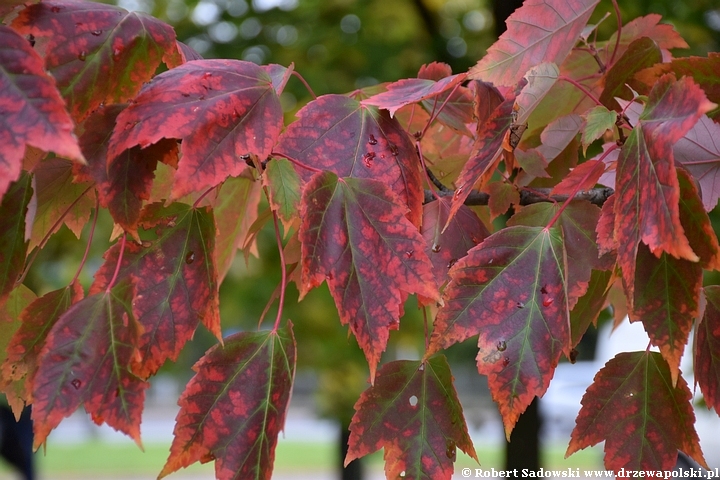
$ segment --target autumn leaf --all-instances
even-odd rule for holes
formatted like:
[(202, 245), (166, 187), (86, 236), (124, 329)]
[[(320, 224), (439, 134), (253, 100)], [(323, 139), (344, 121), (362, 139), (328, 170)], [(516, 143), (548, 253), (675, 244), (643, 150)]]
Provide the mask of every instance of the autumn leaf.
[(638, 246), (633, 299), (630, 314), (631, 321), (641, 321), (653, 344), (658, 346), (670, 369), (673, 385), (680, 375), (680, 363), (694, 320), (699, 314), (699, 298), (703, 280), (703, 268), (714, 269), (720, 266), (718, 240), (696, 190), (692, 177), (682, 169), (677, 169), (680, 191), (680, 220), (694, 251), (698, 253), (700, 261), (696, 262), (675, 258), (663, 252), (658, 259), (643, 243)]
[(262, 65), (261, 68), (271, 77), (272, 81), (273, 87), (278, 95), (281, 95), (286, 85), (294, 70), (294, 64), (292, 63), (287, 67), (276, 64)]
[(704, 114), (698, 121), (673, 147), (673, 152), (675, 159), (691, 172), (700, 184), (704, 208), (708, 212), (715, 208), (720, 198), (720, 126)]
[(658, 352), (622, 352), (608, 362), (596, 375), (592, 384), (583, 396), (582, 403), (565, 457), (605, 440), (605, 468), (617, 471), (622, 468), (633, 471), (652, 470), (671, 470), (675, 467), (679, 449), (707, 468), (694, 427), (695, 418), (690, 400), (692, 396), (685, 380), (680, 376), (676, 386), (672, 384), (668, 365)]
[(694, 367), (695, 378), (705, 398), (707, 404), (717, 411), (720, 409), (720, 286), (711, 285), (704, 288), (705, 297), (707, 302), (703, 316), (697, 328), (695, 340)]
[(317, 173), (306, 186), (303, 194), (300, 233), (302, 248), (302, 275), (301, 296), (326, 281), (337, 306), (342, 324), (349, 325), (368, 361), (372, 380), (381, 354), (385, 350), (390, 330), (398, 329), (404, 303), (409, 294), (415, 293), (431, 299), (439, 299), (431, 262), (425, 252), (425, 241), (415, 226), (405, 217), (406, 211), (401, 201), (383, 182), (359, 178), (339, 178), (332, 172)]
[(664, 251), (677, 258), (697, 261), (698, 257), (691, 247), (680, 223), (678, 202), (680, 194), (675, 169), (672, 145), (686, 134), (703, 113), (714, 107), (692, 80), (686, 77), (677, 81), (669, 74), (659, 80), (648, 96), (648, 101), (638, 122), (623, 146), (617, 164), (614, 237), (618, 247), (618, 261), (621, 267), (628, 297), (633, 298), (637, 246), (639, 242), (644, 242), (657, 257)]
[(178, 53), (173, 28), (157, 19), (140, 12), (130, 12), (115, 6), (76, 0), (52, 0), (30, 5), (25, 8), (12, 23), (12, 27), (22, 34), (32, 34), (37, 41), (45, 44), (44, 57), (46, 69), (55, 79), (72, 116), (76, 121), (80, 121), (102, 104), (121, 103), (133, 98), (143, 84), (151, 79), (162, 61), (170, 67), (176, 66)]
[(530, 68), (543, 62), (561, 64), (577, 41), (587, 21), (599, 0), (532, 0), (524, 2), (506, 21), (507, 28), (498, 41), (489, 48), (487, 53), (469, 72), (469, 77), (507, 86), (516, 84)]
[(248, 167), (243, 159), (253, 155), (263, 160), (269, 155), (279, 136), (282, 123), (282, 109), (270, 75), (260, 67), (250, 62), (235, 60), (200, 60), (187, 63), (156, 76), (151, 83), (146, 84), (130, 106), (119, 114), (108, 152), (109, 160), (118, 157), (123, 151), (136, 146), (144, 148), (165, 138), (182, 139), (181, 152), (182, 158), (179, 164), (172, 193), (174, 199), (218, 185), (229, 176), (238, 176)]
[(603, 106), (596, 106), (587, 112), (585, 116), (585, 125), (582, 131), (582, 144), (584, 153), (591, 143), (600, 138), (609, 130), (612, 130), (617, 119), (617, 112), (609, 110)]
[(570, 313), (570, 322), (572, 342), (573, 348), (577, 347), (590, 325), (591, 324), (597, 325), (597, 319), (602, 310), (606, 307), (609, 290), (614, 278), (613, 270), (593, 270), (589, 281), (587, 290), (583, 296), (579, 298), (576, 304)]
[[(662, 15), (655, 13), (650, 14), (636, 18), (632, 20), (623, 26), (620, 35), (619, 47), (615, 56), (618, 60), (624, 53), (631, 43), (643, 37), (649, 38), (656, 42), (663, 52), (663, 58), (667, 59), (671, 57), (669, 49), (682, 48), (689, 48), (688, 44), (680, 35), (672, 24), (660, 23), (662, 19)], [(608, 60), (611, 50), (615, 47), (618, 31), (610, 37), (606, 43), (605, 49), (608, 53)]]
[(32, 223), (32, 218), (27, 219), (29, 204), (33, 195), (32, 178), (28, 173), (22, 173), (17, 181), (11, 183), (0, 204), (0, 260), (0, 307), (13, 289), (25, 266), (25, 259), (28, 247), (29, 233)]
[(140, 426), (145, 390), (149, 385), (131, 372), (130, 365), (137, 354), (136, 344), (140, 328), (132, 314), (130, 306), (133, 294), (133, 287), (129, 281), (124, 281), (107, 290), (92, 294), (76, 303), (63, 313), (52, 328), (41, 351), (37, 373), (34, 380), (34, 398), (32, 414), (35, 435), (34, 444), (35, 449), (45, 442), (48, 435), (61, 421), (82, 405), (97, 424), (105, 423), (129, 436), (140, 446)]
[(275, 158), (268, 164), (263, 176), (263, 184), (268, 188), (268, 198), (273, 210), (275, 210), (282, 221), (286, 232), (287, 232), (295, 218), (297, 218), (300, 206), (301, 192), (301, 179), (290, 161), (284, 158)]
[(276, 331), (238, 333), (226, 338), (223, 345), (214, 345), (194, 366), (195, 376), (191, 379), (179, 400), (180, 410), (177, 415), (173, 441), (168, 459), (158, 479), (196, 462), (215, 460), (215, 471), (217, 479), (270, 479), (278, 436), (284, 425), (295, 373), (296, 349), (292, 326), (289, 321), (287, 326)]
[[(411, 139), (395, 118), (391, 118), (386, 112), (341, 95), (325, 95), (309, 103), (298, 112), (298, 120), (288, 126), (281, 136), (275, 151), (280, 155), (291, 158), (314, 169), (331, 171), (339, 177), (370, 178), (384, 182), (410, 209), (409, 218), (414, 225), (419, 225), (422, 213), (423, 190), (419, 167), (420, 163)], [(306, 182), (310, 180), (312, 171), (300, 168), (299, 173)]]
[[(473, 112), (477, 106), (474, 100), (474, 95), (470, 88), (464, 86), (462, 81), (459, 85), (434, 97), (423, 100), (420, 103), (427, 112), (433, 112), (439, 122), (447, 126), (460, 135), (467, 136), (473, 135), (467, 126), (478, 121), (473, 115)], [(417, 78), (439, 81), (452, 75), (452, 71), (449, 65), (437, 61), (420, 67)]]
[(0, 24), (0, 87), (3, 95), (0, 104), (3, 113), (0, 117), (0, 143), (3, 147), (0, 151), (0, 199), (5, 194), (11, 183), (19, 178), (22, 167), (22, 161), (27, 144), (45, 150), (51, 150), (59, 155), (81, 162), (85, 161), (73, 133), (74, 124), (66, 110), (53, 78), (45, 72), (42, 60), (29, 44), (27, 40), (10, 28)]
[(605, 170), (605, 164), (598, 160), (589, 160), (576, 167), (551, 190), (551, 195), (574, 195), (575, 193), (593, 188)]
[(374, 385), (365, 391), (355, 405), (355, 412), (350, 427), (349, 446), (345, 464), (383, 448), (385, 449), (385, 472), (387, 478), (413, 478), (451, 479), (457, 447), (477, 461), (477, 457), (463, 415), (462, 408), (455, 390), (449, 364), (444, 356), (439, 355), (423, 361), (396, 361), (383, 365), (378, 374)]
[[(220, 338), (220, 324), (218, 308), (218, 288), (214, 258), (215, 223), (210, 208), (204, 207), (195, 209), (183, 204), (175, 204), (165, 207), (155, 203), (146, 207), (141, 220), (141, 243), (127, 242), (122, 256), (118, 278), (135, 278), (136, 291), (132, 304), (132, 312), (142, 329), (137, 342), (138, 358), (133, 362), (132, 371), (141, 378), (147, 378), (155, 373), (167, 359), (175, 360), (185, 343), (191, 338), (200, 320), (216, 337)], [(114, 275), (122, 246), (119, 242), (106, 252), (105, 261), (96, 274), (91, 293), (104, 290)]]
[(528, 82), (517, 96), (516, 100), (517, 114), (516, 123), (521, 125), (526, 123), (534, 110), (540, 103), (557, 81), (560, 73), (558, 67), (553, 63), (541, 63), (528, 70), (524, 77)]
[(485, 189), (490, 196), (488, 201), (488, 205), (490, 212), (491, 220), (507, 212), (512, 205), (520, 205), (520, 196), (518, 188), (515, 185), (502, 181), (488, 183)]
[(463, 205), (450, 222), (448, 228), (443, 231), (449, 214), (450, 204), (449, 200), (441, 197), (424, 205), (424, 212), (421, 233), (426, 243), (425, 250), (432, 263), (437, 286), (442, 285), (448, 280), (448, 271), (459, 259), (465, 256), (470, 249), (484, 240), (490, 234), (485, 226), (475, 213), (468, 207)]
[(3, 382), (22, 382), (22, 387), (12, 400), (19, 405), (32, 403), (34, 378), (37, 372), (40, 354), (49, 333), (58, 320), (68, 309), (71, 305), (81, 300), (84, 294), (81, 285), (76, 281), (67, 287), (49, 292), (33, 301), (17, 317), (22, 322), (6, 348), (7, 356), (1, 367)]
[(492, 397), (498, 404), (508, 438), (519, 416), (536, 396), (542, 396), (547, 389), (561, 354), (569, 354), (570, 338), (563, 239), (558, 227), (548, 229), (540, 227), (511, 226), (497, 232), (473, 249), (450, 270), (451, 281), (444, 292), (445, 305), (439, 309), (428, 350), (428, 355), (479, 334), (477, 363), (479, 372), (487, 376)]

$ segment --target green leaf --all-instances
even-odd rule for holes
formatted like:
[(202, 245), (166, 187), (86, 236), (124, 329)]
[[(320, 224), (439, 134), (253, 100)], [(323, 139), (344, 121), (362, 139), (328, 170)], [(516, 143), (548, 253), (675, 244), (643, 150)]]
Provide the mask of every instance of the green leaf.
[(18, 180), (10, 184), (9, 189), (2, 198), (0, 205), (0, 307), (15, 287), (16, 282), (23, 272), (28, 245), (29, 233), (32, 223), (32, 218), (28, 219), (28, 208), (33, 192), (31, 175), (23, 172)]
[(288, 231), (292, 222), (297, 218), (300, 206), (301, 192), (301, 179), (290, 161), (284, 158), (275, 158), (269, 162), (263, 176), (263, 185), (268, 188), (269, 200), (273, 210), (275, 210), (282, 221), (286, 232)]
[(581, 139), (584, 153), (590, 144), (604, 135), (607, 130), (613, 130), (617, 117), (617, 112), (609, 110), (604, 106), (596, 106), (585, 114), (585, 125), (582, 131), (582, 135)]

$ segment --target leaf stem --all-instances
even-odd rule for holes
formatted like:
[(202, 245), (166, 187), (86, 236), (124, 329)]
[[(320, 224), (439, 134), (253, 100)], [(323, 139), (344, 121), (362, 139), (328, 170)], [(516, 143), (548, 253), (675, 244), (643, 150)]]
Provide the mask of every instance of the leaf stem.
[[(15, 286), (20, 285), (25, 279), (30, 268), (34, 262), (41, 249), (45, 246), (49, 239), (61, 225), (64, 219), (75, 206), (94, 186), (90, 185), (69, 205), (58, 219), (54, 223), (35, 248), (31, 256), (27, 262), (21, 275), (16, 282)], [(96, 199), (96, 215), (99, 208), (98, 208), (97, 196)], [(92, 240), (92, 234), (90, 238)]]
[(558, 76), (558, 80), (562, 80), (567, 82), (571, 84), (581, 91), (589, 98), (599, 106), (603, 106), (599, 99), (588, 90), (584, 86), (573, 79), (563, 75)]
[[(287, 271), (284, 256), (282, 241), (279, 228), (278, 217), (274, 209), (272, 212), (273, 218), (273, 222), (280, 260), (281, 270), (281, 281), (277, 316), (272, 331), (276, 333), (279, 328), (283, 310), (285, 295), (287, 284)], [(266, 190), (266, 196), (267, 194), (267, 188)]]
[[(564, 210), (570, 203), (575, 197), (578, 193), (583, 182), (579, 181), (571, 193), (551, 220), (550, 220), (545, 228), (550, 229), (559, 218)], [(619, 147), (617, 144), (614, 144), (606, 150), (598, 159), (601, 163), (608, 155)], [(592, 171), (588, 172), (583, 180), (592, 174)]]
[(312, 89), (308, 83), (301, 74), (300, 75), (297, 71), (293, 70), (291, 74), (300, 80), (311, 95), (313, 99), (317, 99), (317, 96)]
[(612, 0), (613, 7), (615, 12), (618, 26), (617, 36), (614, 49), (611, 55), (610, 61), (608, 63), (609, 66), (612, 66), (618, 50), (621, 38), (622, 28), (622, 21), (621, 14), (617, 0)]
[(95, 213), (88, 240), (84, 254), (79, 266), (76, 272), (74, 277), (70, 283), (72, 285), (76, 281), (77, 281), (86, 261), (89, 254), (90, 249), (99, 214), (99, 200), (96, 195)]
[(437, 97), (435, 97), (435, 102), (430, 117), (423, 130), (420, 139), (424, 136), (431, 124), (434, 122), (445, 107), (455, 92), (460, 86), (461, 82), (458, 82), (452, 89), (438, 109), (434, 108), (437, 102)]
[(205, 192), (200, 195), (197, 200), (193, 203), (192, 208), (197, 208), (200, 203), (209, 193), (217, 188), (217, 186), (213, 186), (213, 187), (208, 188)]
[(276, 152), (272, 152), (270, 156), (276, 156), (284, 158), (288, 160), (292, 163), (300, 167), (316, 173), (322, 172), (323, 170), (307, 165), (292, 157), (286, 154)]
[(425, 340), (425, 351), (427, 354), (427, 352), (429, 348), (429, 330), (428, 323), (427, 307), (423, 307), (422, 309), (423, 315), (424, 334)]
[(126, 243), (127, 233), (124, 233), (122, 237), (120, 250), (115, 270), (113, 276), (108, 284), (106, 288), (106, 294), (109, 294), (116, 281), (119, 274), (120, 269), (122, 262), (125, 247)]

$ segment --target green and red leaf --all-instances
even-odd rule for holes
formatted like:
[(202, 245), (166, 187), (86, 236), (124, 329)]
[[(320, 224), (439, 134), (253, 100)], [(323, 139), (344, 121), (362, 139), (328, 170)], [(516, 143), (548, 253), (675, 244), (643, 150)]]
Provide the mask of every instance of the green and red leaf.
[(558, 228), (511, 226), (492, 235), (472, 250), (450, 270), (451, 281), (444, 293), (445, 305), (439, 309), (428, 350), (429, 354), (479, 334), (477, 363), (479, 372), (487, 376), (492, 397), (498, 404), (508, 438), (520, 415), (536, 396), (542, 396), (546, 390), (562, 353), (569, 355), (570, 339), (565, 257), (562, 235)]
[(28, 215), (29, 204), (33, 195), (32, 178), (28, 173), (22, 173), (17, 180), (9, 184), (9, 188), (0, 201), (0, 307), (15, 287), (17, 281), (24, 269), (30, 234), (32, 226), (32, 214)]
[(48, 435), (61, 421), (82, 405), (97, 424), (105, 423), (131, 437), (140, 445), (140, 426), (145, 390), (149, 385), (133, 374), (130, 367), (137, 355), (136, 345), (140, 328), (132, 314), (130, 306), (134, 288), (129, 281), (123, 281), (111, 289), (95, 293), (76, 303), (63, 313), (52, 328), (41, 351), (38, 368), (34, 381), (34, 398), (32, 414), (35, 435), (34, 444), (35, 448), (44, 443)]
[(593, 383), (585, 393), (567, 451), (566, 457), (581, 449), (605, 441), (605, 468), (617, 471), (622, 468), (633, 471), (654, 470), (671, 470), (675, 467), (679, 450), (685, 453), (702, 465), (706, 466), (694, 426), (695, 418), (691, 402), (692, 395), (685, 381), (681, 376), (674, 387), (671, 379), (670, 370), (659, 352), (622, 352), (606, 364), (596, 375)]
[(375, 383), (365, 391), (355, 405), (356, 412), (350, 426), (349, 446), (345, 464), (381, 449), (385, 449), (385, 472), (387, 478), (427, 478), (448, 480), (452, 477), (457, 447), (477, 461), (477, 457), (465, 423), (461, 405), (454, 387), (449, 364), (444, 356), (439, 355), (423, 361), (396, 361), (383, 365), (378, 373)]
[(507, 31), (501, 35), (498, 41), (489, 48), (487, 54), (469, 71), (469, 76), (499, 85), (507, 86), (516, 84), (530, 68), (543, 62), (561, 64), (578, 40), (583, 29), (599, 0), (532, 0), (524, 2), (507, 20)]
[(175, 178), (172, 194), (175, 199), (192, 192), (201, 192), (222, 182), (228, 177), (240, 175), (248, 166), (244, 160), (255, 156), (262, 160), (269, 156), (279, 136), (282, 124), (282, 108), (271, 77), (266, 71), (251, 62), (235, 60), (200, 60), (187, 63), (156, 76), (151, 83), (146, 84), (130, 106), (119, 114), (116, 127), (109, 146), (108, 157), (113, 160), (124, 151), (136, 146), (144, 148), (165, 138), (182, 139), (181, 158)]
[(720, 410), (720, 286), (712, 285), (704, 288), (705, 297), (707, 301), (703, 317), (697, 328), (695, 339), (694, 370), (696, 382), (700, 387), (707, 404), (714, 408), (716, 412)]
[(12, 29), (4, 25), (0, 25), (0, 111), (0, 145), (0, 199), (5, 194), (10, 183), (19, 178), (26, 146), (30, 145), (46, 151), (51, 150), (59, 155), (81, 162), (85, 161), (73, 132), (74, 124), (67, 112), (53, 77), (47, 74), (43, 67), (43, 61), (30, 45), (27, 40)]
[[(220, 338), (220, 323), (218, 307), (218, 285), (214, 258), (215, 224), (211, 210), (206, 207), (195, 209), (183, 204), (173, 204), (168, 207), (152, 204), (145, 208), (141, 222), (143, 228), (140, 232), (141, 243), (127, 242), (121, 261), (118, 278), (135, 278), (136, 290), (132, 305), (133, 314), (142, 329), (137, 342), (138, 357), (132, 364), (132, 371), (143, 379), (153, 375), (167, 359), (175, 360), (183, 346), (193, 335), (200, 320), (216, 337)], [(104, 290), (114, 274), (121, 246), (117, 243), (105, 253), (105, 262), (96, 274), (91, 293)]]
[(102, 104), (120, 103), (131, 99), (137, 94), (143, 84), (151, 79), (162, 61), (172, 68), (177, 62), (178, 52), (173, 28), (157, 19), (140, 12), (130, 12), (115, 6), (78, 0), (51, 0), (31, 5), (24, 9), (11, 24), (20, 33), (33, 35), (37, 42), (45, 43), (44, 50), (45, 67), (55, 79), (74, 119), (80, 121)]
[[(298, 112), (299, 120), (289, 125), (281, 137), (276, 150), (280, 155), (291, 158), (314, 169), (331, 171), (339, 177), (366, 179), (371, 178), (384, 183), (395, 193), (410, 210), (408, 218), (416, 225), (420, 224), (424, 196), (419, 167), (420, 162), (411, 139), (395, 118), (391, 118), (388, 113), (375, 107), (364, 105), (354, 99), (340, 95), (325, 95), (309, 103)], [(299, 168), (299, 173), (306, 182), (312, 175), (311, 170)]]
[(279, 433), (283, 429), (295, 373), (296, 349), (292, 326), (289, 321), (287, 326), (276, 331), (238, 333), (225, 339), (224, 344), (213, 347), (192, 367), (197, 373), (189, 382), (179, 401), (180, 410), (177, 416), (174, 437), (169, 456), (159, 478), (199, 461), (203, 463), (214, 459), (216, 477), (221, 480), (234, 479), (271, 479), (275, 450)]
[(337, 307), (342, 323), (350, 326), (369, 363), (372, 379), (389, 336), (389, 330), (398, 329), (404, 303), (409, 294), (415, 293), (431, 299), (439, 299), (431, 262), (425, 252), (426, 244), (416, 227), (405, 217), (407, 210), (400, 199), (383, 182), (360, 178), (339, 178), (332, 172), (317, 173), (306, 186), (302, 201), (300, 236), (302, 247), (302, 275), (301, 296), (326, 280)]

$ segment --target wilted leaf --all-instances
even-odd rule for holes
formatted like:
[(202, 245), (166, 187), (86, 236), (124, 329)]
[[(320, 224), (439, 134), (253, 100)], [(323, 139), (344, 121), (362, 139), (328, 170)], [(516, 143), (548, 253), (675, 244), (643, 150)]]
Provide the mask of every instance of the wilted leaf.
[(124, 102), (135, 96), (144, 82), (149, 81), (162, 61), (174, 67), (174, 58), (177, 54), (174, 28), (142, 12), (131, 12), (115, 6), (78, 0), (51, 0), (27, 6), (13, 22), (11, 26), (23, 34), (32, 34), (36, 40), (45, 44), (44, 52), (45, 67), (54, 77), (74, 119), (79, 122), (100, 105)]
[(668, 365), (658, 352), (621, 352), (608, 362), (596, 375), (593, 383), (585, 393), (565, 457), (605, 440), (605, 468), (617, 471), (622, 468), (633, 471), (654, 470), (671, 470), (675, 467), (679, 449), (702, 465), (706, 466), (694, 426), (695, 418), (690, 400), (692, 395), (682, 376), (673, 388)]
[(547, 389), (562, 352), (569, 354), (570, 337), (565, 272), (565, 257), (562, 236), (558, 228), (547, 229), (540, 227), (512, 226), (499, 231), (474, 248), (450, 270), (451, 281), (444, 293), (445, 305), (439, 309), (428, 352), (432, 353), (479, 334), (477, 363), (479, 372), (487, 376), (492, 397), (498, 403), (507, 438), (520, 415), (536, 396), (542, 396)]
[(477, 457), (463, 415), (462, 408), (455, 390), (449, 364), (444, 356), (437, 356), (424, 361), (396, 361), (383, 365), (378, 373), (375, 384), (365, 391), (355, 405), (356, 412), (350, 426), (349, 446), (345, 464), (383, 448), (385, 449), (385, 472), (387, 478), (427, 478), (448, 480), (452, 477), (457, 447), (477, 461)]
[(140, 426), (145, 390), (149, 385), (138, 378), (130, 371), (130, 365), (137, 354), (136, 344), (139, 333), (139, 328), (130, 310), (133, 292), (131, 282), (122, 282), (109, 290), (95, 293), (76, 303), (61, 315), (50, 332), (40, 354), (39, 365), (34, 381), (34, 400), (32, 414), (35, 435), (34, 444), (35, 448), (44, 443), (48, 435), (61, 421), (82, 405), (97, 424), (105, 423), (131, 437), (140, 445)]
[(0, 25), (0, 90), (2, 94), (0, 101), (0, 145), (0, 200), (6, 192), (10, 183), (19, 178), (26, 144), (45, 150), (51, 150), (59, 155), (79, 161), (84, 160), (76, 139), (72, 133), (74, 126), (56, 87), (54, 79), (45, 72), (42, 60), (32, 48), (26, 39), (7, 26)]
[(581, 32), (599, 0), (528, 0), (507, 19), (507, 31), (501, 35), (500, 39), (488, 49), (487, 53), (469, 72), (470, 77), (505, 86), (516, 84), (530, 68), (543, 62), (561, 64), (579, 38)]
[(720, 411), (720, 286), (714, 285), (703, 288), (707, 302), (703, 317), (697, 328), (695, 340), (694, 370), (696, 382), (700, 387), (707, 404), (713, 407), (716, 411)]
[(29, 237), (30, 225), (25, 224), (28, 220), (32, 223), (32, 218), (27, 218), (29, 204), (33, 194), (32, 177), (26, 173), (22, 173), (17, 181), (11, 183), (6, 193), (2, 198), (0, 204), (0, 307), (11, 291), (15, 288), (15, 284), (24, 269)]
[(447, 229), (443, 230), (449, 214), (449, 200), (445, 198), (440, 198), (424, 205), (424, 212), (421, 232), (426, 244), (425, 250), (433, 265), (433, 269), (437, 285), (443, 285), (448, 279), (448, 270), (473, 247), (489, 236), (488, 230), (475, 213), (468, 207), (463, 205), (450, 222)]
[(692, 249), (680, 223), (678, 202), (680, 194), (675, 169), (672, 145), (686, 134), (704, 112), (713, 107), (695, 83), (687, 77), (677, 81), (669, 74), (659, 80), (650, 92), (646, 106), (637, 124), (626, 141), (619, 156), (617, 168), (614, 235), (618, 246), (618, 261), (622, 269), (628, 298), (633, 298), (637, 244), (642, 242), (649, 246), (651, 252), (657, 256), (663, 252), (692, 261), (697, 261), (698, 257)]
[(217, 479), (271, 479), (277, 438), (284, 425), (295, 373), (296, 351), (292, 325), (289, 321), (287, 327), (274, 331), (237, 333), (225, 339), (224, 344), (213, 347), (192, 367), (197, 373), (189, 382), (179, 401), (180, 409), (176, 421), (170, 455), (159, 478), (199, 461), (203, 463), (215, 459), (215, 471)]
[(278, 138), (282, 124), (282, 108), (270, 76), (260, 67), (250, 62), (235, 60), (200, 60), (187, 63), (156, 76), (151, 83), (146, 84), (130, 106), (119, 114), (107, 155), (112, 160), (135, 145), (144, 148), (165, 138), (182, 139), (181, 151), (182, 155), (175, 178), (172, 197), (177, 199), (191, 192), (197, 192), (218, 185), (229, 176), (237, 176), (248, 167), (243, 159), (252, 154), (263, 160), (269, 155)]
[[(298, 112), (299, 120), (289, 125), (281, 137), (276, 150), (279, 154), (294, 159), (315, 169), (331, 171), (339, 177), (371, 178), (385, 183), (410, 209), (409, 217), (413, 224), (419, 225), (422, 213), (423, 190), (419, 167), (420, 163), (411, 140), (399, 123), (386, 112), (364, 105), (357, 101), (341, 95), (325, 95), (309, 103)], [(306, 182), (313, 175), (310, 170), (300, 168), (299, 173)]]
[(431, 262), (425, 252), (426, 244), (416, 227), (405, 218), (406, 209), (396, 195), (383, 183), (375, 180), (356, 178), (339, 178), (332, 172), (317, 173), (307, 185), (303, 194), (300, 233), (302, 245), (302, 275), (301, 296), (326, 280), (337, 307), (342, 323), (350, 326), (369, 363), (372, 379), (389, 336), (389, 330), (398, 329), (404, 303), (409, 294), (416, 293), (431, 299), (439, 299)]
[[(145, 228), (139, 232), (143, 243), (127, 242), (119, 271), (119, 278), (135, 278), (136, 291), (132, 304), (133, 313), (142, 330), (137, 343), (138, 357), (132, 364), (132, 371), (143, 379), (153, 375), (167, 359), (175, 360), (186, 341), (190, 340), (200, 320), (215, 336), (220, 337), (220, 323), (218, 309), (218, 288), (214, 258), (215, 223), (210, 209), (206, 207), (195, 209), (183, 204), (173, 204), (168, 207), (152, 204), (145, 208), (141, 224)], [(121, 246), (117, 243), (105, 253), (105, 262), (97, 272), (91, 292), (103, 290), (114, 274)]]

